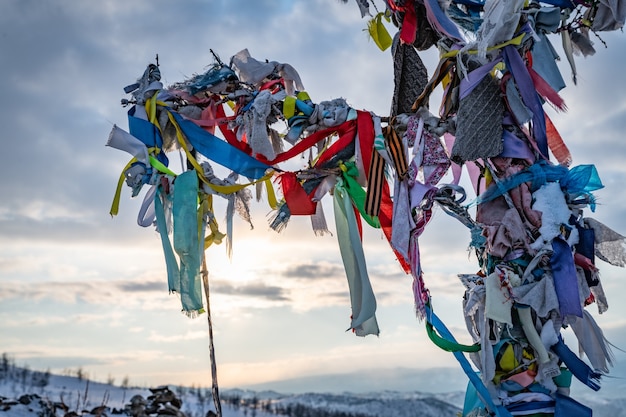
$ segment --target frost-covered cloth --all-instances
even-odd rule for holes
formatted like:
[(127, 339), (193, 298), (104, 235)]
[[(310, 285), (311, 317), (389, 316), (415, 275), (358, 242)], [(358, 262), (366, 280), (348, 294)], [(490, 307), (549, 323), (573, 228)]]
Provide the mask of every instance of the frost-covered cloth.
[(595, 231), (595, 255), (602, 260), (616, 266), (622, 267), (626, 266), (626, 238), (600, 222), (590, 217), (586, 217), (583, 222), (589, 227)]
[(284, 78), (286, 91), (288, 95), (293, 95), (295, 91), (303, 91), (304, 89), (300, 76), (294, 67), (287, 63), (280, 63), (276, 61), (266, 62), (259, 61), (252, 57), (247, 49), (244, 49), (231, 57), (231, 65), (235, 68), (238, 73), (240, 80), (258, 87), (262, 84), (263, 80), (273, 75)]

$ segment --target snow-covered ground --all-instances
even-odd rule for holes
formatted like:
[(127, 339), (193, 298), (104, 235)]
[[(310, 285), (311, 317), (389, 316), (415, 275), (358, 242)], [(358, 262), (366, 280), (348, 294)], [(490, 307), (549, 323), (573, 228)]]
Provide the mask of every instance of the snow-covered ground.
[[(260, 391), (237, 389), (228, 389), (220, 392), (222, 412), (223, 417), (274, 417), (278, 416), (345, 417), (385, 416), (390, 417), (406, 417), (418, 415), (422, 417), (456, 417), (461, 410), (464, 392), (433, 394), (410, 392), (384, 391), (369, 393), (318, 393), (284, 394), (272, 391)], [(0, 417), (100, 417), (118, 415), (124, 416), (131, 415), (130, 403), (140, 398), (153, 405), (157, 403), (158, 393), (164, 387), (130, 387), (96, 382), (74, 376), (53, 375), (40, 372), (33, 372), (23, 368), (11, 367), (11, 372), (0, 372)], [(169, 415), (177, 417), (205, 417), (210, 410), (216, 410), (210, 388), (169, 386), (169, 391), (183, 404), (176, 408), (165, 402), (158, 404), (161, 413), (148, 413), (150, 417)], [(588, 396), (582, 402), (593, 408), (595, 417), (626, 417), (626, 398), (617, 398), (610, 400)]]
[[(271, 391), (260, 391), (232, 389), (220, 392), (223, 417), (271, 417), (279, 415), (301, 415), (307, 409), (307, 415), (328, 416), (373, 416), (406, 417), (415, 415), (416, 410), (420, 409), (420, 416), (431, 417), (455, 416), (460, 409), (451, 403), (462, 402), (462, 393), (433, 395), (414, 392), (404, 393), (389, 391), (366, 394), (339, 394), (323, 393), (283, 394)], [(73, 376), (45, 375), (15, 367), (10, 376), (4, 378), (0, 373), (0, 417), (23, 417), (45, 416), (63, 417), (68, 412), (75, 411), (80, 417), (123, 414), (129, 413), (129, 402), (138, 395), (147, 400), (154, 397), (154, 388), (130, 387), (100, 383)], [(187, 417), (206, 417), (208, 410), (215, 410), (210, 388), (179, 387), (169, 386), (170, 390), (183, 402), (180, 411)], [(55, 410), (53, 415), (48, 410)]]

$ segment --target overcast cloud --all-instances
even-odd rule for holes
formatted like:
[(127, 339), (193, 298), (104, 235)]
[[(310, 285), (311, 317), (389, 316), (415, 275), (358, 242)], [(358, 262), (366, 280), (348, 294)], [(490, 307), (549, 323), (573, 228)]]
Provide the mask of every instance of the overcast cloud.
[[(36, 368), (58, 370), (82, 367), (104, 380), (107, 375), (130, 376), (132, 383), (209, 383), (205, 317), (190, 319), (181, 314), (178, 296), (168, 293), (165, 266), (158, 237), (153, 229), (137, 227), (136, 218), (142, 196), (131, 199), (128, 187), (123, 189), (119, 215), (112, 219), (108, 213), (118, 178), (128, 156), (104, 145), (114, 123), (127, 129), (126, 109), (122, 108), (123, 87), (134, 82), (158, 53), (163, 81), (168, 85), (205, 70), (212, 62), (211, 48), (225, 61), (246, 47), (254, 58), (291, 63), (298, 71), (313, 102), (343, 97), (354, 107), (387, 115), (393, 90), (393, 70), (389, 53), (379, 51), (363, 30), (366, 25), (354, 3), (344, 4), (335, 0), (225, 0), (153, 1), (5, 0), (0, 3), (0, 73), (2, 144), (0, 155), (0, 350)], [(380, 231), (366, 231), (364, 238), (368, 268), (379, 305), (380, 337), (358, 338), (346, 331), (350, 322), (349, 296), (335, 234), (315, 238), (307, 219), (293, 219), (281, 235), (267, 229), (268, 205), (254, 202), (253, 230), (245, 223), (236, 224), (233, 261), (227, 261), (224, 247), (211, 247), (207, 254), (211, 280), (213, 317), (221, 381), (226, 387), (318, 373), (324, 367), (347, 373), (361, 368), (453, 366), (451, 356), (434, 348), (413, 313), (411, 279), (402, 273)], [(598, 192), (597, 219), (626, 234), (625, 182), (626, 80), (623, 75), (626, 52), (626, 35), (616, 32), (602, 35), (608, 47), (596, 41), (597, 55), (577, 59), (579, 82), (561, 92), (570, 110), (551, 114), (577, 164), (595, 163), (607, 188)], [(455, 275), (477, 270), (476, 260), (468, 253), (468, 230), (440, 211), (420, 240), (425, 278), (440, 316), (463, 338), (462, 288)], [(626, 344), (624, 316), (626, 309), (619, 297), (626, 292), (623, 269), (600, 264), (611, 309), (598, 320), (609, 338)], [(436, 52), (432, 49), (421, 54), (431, 74), (437, 63)], [(569, 81), (569, 67), (561, 61), (564, 78)], [(332, 211), (328, 205), (327, 218), (332, 227)]]

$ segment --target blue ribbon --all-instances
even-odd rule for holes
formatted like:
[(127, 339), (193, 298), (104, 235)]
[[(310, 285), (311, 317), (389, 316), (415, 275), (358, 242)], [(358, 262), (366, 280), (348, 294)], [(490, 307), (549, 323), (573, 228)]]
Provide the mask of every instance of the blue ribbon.
[(458, 27), (447, 15), (442, 9), (438, 1), (439, 0), (425, 0), (424, 5), (427, 11), (427, 15), (430, 24), (438, 31), (443, 33), (447, 37), (457, 41), (463, 41), (463, 37), (459, 31)]
[(572, 251), (568, 243), (561, 237), (557, 237), (552, 240), (552, 245), (553, 253), (550, 259), (550, 263), (561, 316), (573, 315), (578, 317), (582, 317), (582, 307), (580, 301), (578, 280)]
[(594, 371), (583, 361), (566, 346), (561, 336), (559, 336), (559, 342), (552, 346), (551, 348), (563, 362), (575, 377), (581, 382), (589, 387), (594, 391), (598, 391), (601, 387), (599, 383), (602, 374)]
[(510, 176), (489, 187), (482, 194), (478, 196), (473, 204), (481, 204), (492, 200), (517, 187), (523, 183), (530, 182), (532, 193), (548, 182), (559, 182), (561, 187), (565, 192), (575, 195), (583, 194), (587, 195), (592, 191), (600, 189), (604, 187), (600, 180), (598, 173), (594, 165), (582, 165), (574, 167), (570, 170), (563, 166), (559, 165), (554, 165), (545, 160), (538, 160), (537, 162), (516, 174)]
[[(511, 413), (502, 405), (496, 406), (493, 401), (487, 389), (478, 375), (462, 352), (458, 351), (452, 353), (460, 364), (463, 370), (476, 390), (482, 402), (491, 412), (495, 412), (497, 417), (512, 417)], [(426, 318), (442, 337), (446, 338), (452, 342), (457, 343), (454, 337), (444, 324), (432, 310), (429, 305), (426, 305)]]
[(271, 166), (261, 162), (236, 148), (212, 134), (206, 131), (191, 121), (185, 119), (176, 112), (167, 109), (173, 116), (187, 139), (194, 149), (207, 158), (239, 174), (251, 179), (258, 179), (264, 176), (266, 172)]
[[(136, 117), (135, 116), (136, 107), (134, 105), (128, 112), (129, 132), (144, 143), (148, 147), (156, 147), (161, 149), (163, 145), (163, 141), (160, 132), (156, 126), (147, 120)], [(167, 167), (170, 162), (164, 152), (159, 152), (156, 156), (157, 159)]]

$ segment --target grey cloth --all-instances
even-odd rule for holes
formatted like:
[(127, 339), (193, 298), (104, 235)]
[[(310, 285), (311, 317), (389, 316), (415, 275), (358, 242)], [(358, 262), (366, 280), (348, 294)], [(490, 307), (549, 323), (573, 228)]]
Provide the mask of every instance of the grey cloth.
[(600, 259), (612, 265), (622, 267), (626, 266), (626, 252), (625, 248), (626, 238), (620, 234), (614, 231), (602, 223), (592, 218), (585, 218), (584, 221), (587, 226), (595, 230), (595, 255)]
[(527, 305), (533, 308), (539, 317), (548, 318), (551, 311), (559, 309), (558, 299), (551, 274), (546, 273), (541, 280), (531, 283), (512, 288), (513, 299), (519, 304)]
[(626, 17), (626, 2), (622, 0), (600, 0), (597, 6), (597, 11), (593, 17), (592, 30), (597, 31), (611, 31), (621, 29), (624, 25)]
[(610, 348), (610, 344), (606, 339), (602, 331), (590, 314), (584, 309), (582, 318), (577, 318), (573, 321), (570, 321), (570, 325), (578, 340), (580, 352), (586, 354), (594, 370), (609, 373), (608, 365), (613, 365), (614, 356)]
[[(476, 285), (466, 291), (463, 303), (464, 314), (467, 328), (474, 342), (479, 342), (481, 346), (481, 351), (470, 354), (470, 358), (480, 371), (482, 380), (489, 389), (493, 385), (491, 381), (495, 375), (496, 366), (492, 346), (499, 341), (498, 332), (492, 329), (491, 324), (495, 325), (495, 323), (490, 321), (485, 314), (486, 292), (485, 285)], [(490, 337), (492, 333), (496, 336), (496, 340), (491, 341)]]
[(402, 44), (399, 40), (399, 31), (394, 37), (391, 49), (394, 67), (394, 90), (390, 114), (392, 116), (411, 112), (413, 104), (422, 92), (428, 82), (428, 74), (426, 68), (414, 47), (412, 45)]
[(503, 130), (502, 122), (505, 110), (498, 83), (488, 74), (480, 82), (467, 96), (460, 100), (457, 116), (456, 139), (451, 152), (451, 160), (460, 165), (467, 161), (472, 161), (497, 156), (502, 152), (503, 148), (502, 134)]
[(528, 13), (529, 19), (534, 26), (537, 35), (538, 41), (534, 42), (532, 48), (532, 54), (533, 58), (532, 67), (555, 91), (559, 91), (566, 86), (556, 62), (559, 58), (546, 33), (555, 33), (561, 22), (560, 8), (556, 7), (542, 7)]

